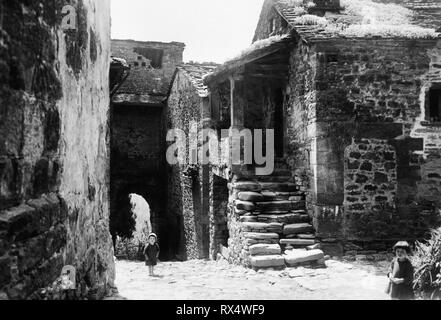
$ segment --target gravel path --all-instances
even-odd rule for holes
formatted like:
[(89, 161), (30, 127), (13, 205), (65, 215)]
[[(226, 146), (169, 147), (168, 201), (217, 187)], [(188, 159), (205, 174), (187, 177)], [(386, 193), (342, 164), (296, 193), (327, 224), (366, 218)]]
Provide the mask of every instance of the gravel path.
[(203, 261), (198, 260), (186, 262), (170, 262), (160, 263), (156, 269), (157, 277), (153, 278), (148, 276), (148, 270), (143, 263), (123, 261), (117, 261), (117, 278), (116, 283), (120, 295), (109, 299), (150, 300), (296, 300), (379, 300), (388, 299), (384, 292), (387, 282), (385, 275), (389, 262), (370, 263), (366, 262), (342, 262), (331, 260), (327, 262), (327, 269), (312, 269), (300, 268), (281, 271), (261, 271), (257, 272), (236, 266), (231, 266), (225, 262)]

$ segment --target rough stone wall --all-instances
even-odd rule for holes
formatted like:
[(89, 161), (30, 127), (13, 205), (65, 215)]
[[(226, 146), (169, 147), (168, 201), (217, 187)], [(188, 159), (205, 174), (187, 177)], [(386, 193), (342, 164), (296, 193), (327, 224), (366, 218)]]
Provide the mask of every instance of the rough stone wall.
[[(193, 259), (208, 258), (208, 253), (207, 248), (208, 236), (207, 232), (208, 226), (208, 210), (203, 205), (202, 200), (204, 178), (202, 166), (188, 163), (182, 163), (168, 167), (168, 174), (169, 197), (168, 206), (169, 215), (182, 217), (184, 233), (180, 245), (180, 251), (185, 257), (185, 259)], [(197, 137), (190, 138), (189, 134), (192, 124), (196, 125), (193, 129), (202, 130), (201, 113), (201, 107), (202, 99), (197, 93), (194, 86), (180, 70), (176, 75), (170, 94), (168, 101), (167, 114), (167, 129), (179, 129), (184, 131), (189, 140)], [(188, 160), (189, 150), (189, 141), (184, 147)], [(208, 180), (204, 182), (208, 185)]]
[(285, 108), (287, 117), (286, 122), (286, 132), (287, 160), (290, 167), (293, 171), (297, 184), (304, 190), (310, 190), (307, 194), (307, 207), (311, 213), (313, 209), (312, 205), (317, 201), (317, 188), (320, 182), (313, 180), (313, 175), (320, 161), (325, 161), (327, 160), (315, 156), (316, 145), (315, 144), (314, 135), (316, 128), (315, 120), (316, 108), (316, 86), (315, 82), (316, 72), (316, 56), (315, 51), (302, 43), (298, 43), (291, 53), (290, 62), (290, 75), (289, 82), (286, 89), (286, 95), (290, 98), (285, 100)]
[[(300, 47), (295, 48), (291, 66), (293, 68), (291, 82), (290, 116), (291, 122), (288, 136), (292, 139), (292, 165), (300, 160), (300, 164), (310, 162), (310, 173), (306, 168), (304, 181), (309, 181), (310, 202), (319, 238), (331, 241), (336, 238), (366, 240), (422, 237), (429, 228), (437, 226), (439, 218), (439, 182), (436, 177), (439, 166), (439, 126), (425, 122), (425, 94), (432, 83), (441, 81), (438, 64), (440, 53), (436, 40), (375, 39), (348, 40), (321, 41), (301, 51)], [(377, 200), (384, 205), (384, 209), (370, 210), (361, 210), (360, 202), (367, 194), (371, 194), (365, 201)], [(356, 193), (360, 188), (375, 189), (362, 191), (355, 205), (360, 211), (356, 214), (347, 210), (350, 193)], [(371, 167), (381, 171), (375, 176), (368, 172)], [(386, 192), (386, 184), (396, 185)], [(346, 182), (356, 182), (357, 188)], [(302, 73), (307, 78), (296, 77)]]
[(345, 170), (344, 174), (345, 178), (345, 198), (344, 202), (345, 212), (349, 213), (360, 212), (362, 213), (367, 210), (372, 210), (373, 207), (378, 206), (379, 211), (382, 209), (381, 205), (385, 203), (394, 203), (397, 192), (397, 179), (396, 152), (394, 147), (388, 144), (386, 140), (362, 139), (364, 140), (355, 141), (345, 149)]
[(114, 274), (113, 252), (109, 230), (108, 173), (108, 124), (109, 88), (108, 79), (110, 52), (110, 1), (97, 1), (79, 0), (70, 2), (77, 10), (77, 30), (61, 31), (62, 7), (66, 4), (61, 1), (9, 1), (1, 3), (2, 18), (0, 22), (0, 134), (0, 293), (5, 292), (10, 299), (39, 298), (35, 293), (41, 288), (48, 286), (60, 275), (63, 265), (73, 264), (77, 269), (78, 296), (84, 296), (89, 292), (100, 298), (113, 286)]
[[(173, 42), (169, 43), (153, 42), (142, 42), (130, 40), (112, 40), (112, 55), (120, 58), (124, 58), (130, 66), (130, 76), (120, 88), (117, 93), (143, 94), (152, 93), (167, 95), (171, 81), (177, 65), (182, 63), (183, 59), (183, 53), (185, 46), (183, 43)], [(150, 48), (162, 50), (164, 51), (163, 59), (161, 68), (157, 69), (149, 67), (150, 63), (148, 59), (143, 53), (143, 48)], [(147, 66), (142, 66), (144, 61)], [(160, 77), (160, 81), (156, 80)], [(138, 60), (140, 56), (142, 59)]]

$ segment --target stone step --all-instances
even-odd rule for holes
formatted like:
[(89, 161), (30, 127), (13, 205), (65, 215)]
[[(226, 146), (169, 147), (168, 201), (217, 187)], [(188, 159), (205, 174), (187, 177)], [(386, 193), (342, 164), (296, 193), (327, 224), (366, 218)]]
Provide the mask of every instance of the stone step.
[(255, 208), (260, 211), (264, 212), (273, 211), (286, 211), (301, 210), (305, 209), (306, 205), (305, 201), (297, 201), (299, 202), (291, 201), (269, 201), (267, 202), (258, 202), (255, 204)]
[(252, 256), (256, 256), (267, 255), (265, 256), (272, 255), (280, 255), (282, 252), (280, 245), (276, 244), (257, 244), (249, 247), (249, 251)]
[(266, 191), (262, 191), (261, 193), (264, 197), (265, 202), (266, 201), (285, 201), (288, 200), (289, 202), (291, 197), (297, 197), (299, 196), (304, 198), (302, 200), (306, 199), (305, 198), (305, 194), (301, 192), (278, 192)]
[(279, 243), (279, 239), (273, 239), (275, 238), (269, 239), (258, 239), (246, 238), (244, 242), (246, 244), (244, 245), (250, 246), (258, 244), (273, 244), (278, 245)]
[(284, 256), (285, 262), (288, 267), (295, 267), (302, 264), (315, 262), (320, 264), (324, 264), (325, 256), (323, 252), (324, 251), (318, 250), (290, 250), (292, 251), (287, 251)]
[(298, 186), (294, 183), (287, 182), (285, 183), (277, 182), (271, 183), (273, 182), (261, 182), (260, 184), (262, 192), (263, 191), (286, 192), (296, 192), (299, 190)]
[(284, 256), (280, 255), (270, 255), (266, 256), (252, 256), (250, 260), (251, 260), (251, 266), (256, 269), (263, 268), (277, 268), (286, 267), (285, 259)]
[(246, 222), (241, 224), (246, 232), (271, 233), (282, 233), (283, 231), (283, 224), (279, 223), (272, 223), (252, 222)]
[(275, 240), (279, 241), (280, 236), (276, 233), (262, 233), (248, 232), (244, 232), (243, 234), (246, 239), (263, 240)]
[(289, 213), (285, 213), (287, 214), (273, 214), (275, 215), (267, 214), (262, 214), (257, 216), (257, 220), (260, 222), (272, 223), (273, 222), (287, 224), (305, 223), (309, 223), (311, 220), (309, 215), (305, 214)]
[(281, 245), (283, 245), (295, 247), (302, 247), (307, 248), (305, 247), (311, 246), (315, 244), (315, 240), (297, 239), (281, 239), (280, 242)]
[(315, 240), (316, 238), (315, 234), (299, 234), (298, 233), (297, 238), (302, 239), (309, 240), (313, 240), (311, 239)]
[(241, 216), (240, 218), (239, 216), (239, 221), (243, 223), (252, 222), (261, 222), (258, 220), (258, 216)]
[(245, 191), (258, 192), (262, 191), (262, 187), (261, 186), (258, 182), (248, 181), (239, 181), (241, 182), (236, 182), (232, 184), (231, 183), (231, 188), (232, 188), (239, 191)]
[(265, 201), (265, 200), (264, 196), (260, 193), (254, 192), (244, 191), (238, 193), (238, 199), (242, 201), (255, 202), (260, 202)]
[(253, 211), (256, 209), (256, 205), (252, 202), (246, 201), (236, 200), (235, 203), (235, 209), (239, 211)]
[(295, 224), (285, 225), (284, 227), (283, 234), (286, 235), (293, 235), (309, 233), (313, 233), (314, 231), (314, 229), (312, 225), (307, 223), (301, 223), (299, 224)]

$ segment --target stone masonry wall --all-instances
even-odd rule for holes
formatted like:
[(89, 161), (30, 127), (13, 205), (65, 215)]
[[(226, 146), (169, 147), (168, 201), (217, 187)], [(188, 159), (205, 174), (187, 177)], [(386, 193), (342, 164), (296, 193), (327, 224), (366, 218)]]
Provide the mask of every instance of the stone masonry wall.
[(366, 210), (372, 210), (376, 205), (380, 211), (382, 203), (394, 203), (397, 191), (396, 153), (393, 146), (388, 145), (386, 140), (367, 140), (353, 141), (355, 142), (345, 149), (345, 198), (344, 202), (345, 212), (349, 213), (356, 212), (363, 212)]
[[(310, 126), (307, 137), (312, 139), (311, 165), (314, 173), (312, 186), (315, 223), (319, 237), (326, 240), (347, 239), (370, 241), (385, 239), (406, 238), (410, 240), (424, 236), (428, 230), (439, 225), (439, 182), (436, 178), (436, 171), (439, 167), (438, 124), (427, 124), (425, 113), (425, 95), (431, 85), (440, 81), (440, 72), (437, 62), (440, 56), (439, 43), (435, 40), (373, 39), (319, 41), (310, 49), (318, 53), (308, 60), (317, 62), (315, 80), (316, 90), (311, 92), (316, 100), (306, 104), (308, 109), (316, 108), (316, 122)], [(374, 208), (364, 206), (372, 200), (377, 202)], [(351, 193), (362, 198), (351, 197)]]
[(77, 30), (61, 30), (62, 8), (66, 3), (59, 1), (4, 1), (0, 4), (2, 19), (0, 23), (0, 219), (0, 297), (14, 299), (43, 298), (36, 293), (39, 289), (50, 285), (60, 275), (63, 265), (74, 265), (77, 270), (78, 296), (102, 297), (113, 286), (114, 274), (113, 252), (109, 229), (108, 171), (109, 167), (108, 130), (109, 85), (108, 80), (110, 52), (110, 1), (79, 0), (70, 2), (77, 10)]
[[(208, 181), (204, 181), (203, 170), (202, 166), (183, 163), (169, 166), (168, 171), (168, 188), (169, 192), (168, 211), (171, 216), (178, 216), (182, 217), (183, 229), (184, 234), (180, 237), (179, 252), (187, 259), (197, 259), (208, 258), (208, 245), (209, 240), (208, 227), (208, 208), (204, 209), (202, 196), (203, 194), (203, 184), (208, 185)], [(192, 123), (196, 125), (195, 129), (202, 130), (201, 115), (201, 108), (202, 98), (198, 95), (194, 86), (184, 74), (180, 70), (176, 75), (171, 91), (168, 102), (167, 111), (167, 129), (179, 129), (184, 131), (188, 138)], [(188, 159), (189, 149), (189, 145), (188, 143), (183, 147)]]

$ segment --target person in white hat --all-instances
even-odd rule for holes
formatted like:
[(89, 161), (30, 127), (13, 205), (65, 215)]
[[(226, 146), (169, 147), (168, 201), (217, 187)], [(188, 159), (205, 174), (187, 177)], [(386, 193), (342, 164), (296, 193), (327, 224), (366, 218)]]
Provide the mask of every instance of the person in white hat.
[(146, 261), (146, 266), (149, 266), (149, 274), (150, 276), (154, 276), (154, 268), (157, 264), (160, 250), (160, 248), (157, 242), (157, 236), (155, 233), (151, 233), (148, 238), (148, 242), (145, 248), (144, 253)]

